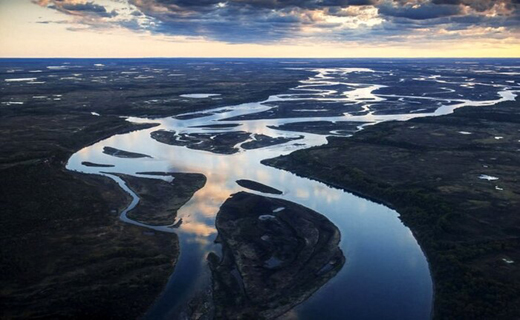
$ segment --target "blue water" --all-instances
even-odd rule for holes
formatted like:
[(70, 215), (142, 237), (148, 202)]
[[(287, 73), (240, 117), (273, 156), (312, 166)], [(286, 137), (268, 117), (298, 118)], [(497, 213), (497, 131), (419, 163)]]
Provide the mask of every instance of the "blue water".
[[(280, 67), (304, 68), (314, 72), (311, 78), (303, 79), (300, 86), (262, 102), (254, 102), (212, 110), (219, 112), (202, 118), (182, 120), (172, 118), (152, 119), (130, 118), (132, 122), (158, 122), (160, 127), (114, 136), (78, 151), (68, 160), (67, 169), (94, 174), (116, 172), (134, 175), (138, 172), (153, 171), (196, 172), (207, 176), (207, 183), (177, 214), (184, 221), (179, 229), (174, 229), (169, 226), (141, 226), (161, 232), (174, 232), (179, 235), (181, 250), (179, 261), (165, 289), (147, 315), (148, 319), (164, 319), (172, 317), (198, 290), (205, 290), (210, 284), (210, 274), (206, 261), (207, 254), (212, 251), (219, 252), (219, 247), (213, 243), (217, 233), (214, 220), (221, 204), (232, 194), (244, 190), (234, 182), (240, 179), (249, 179), (280, 189), (284, 193), (277, 197), (298, 203), (319, 212), (331, 220), (341, 231), (341, 248), (346, 258), (346, 263), (338, 274), (306, 301), (287, 314), (284, 318), (312, 319), (429, 319), (432, 307), (432, 283), (427, 261), (411, 231), (400, 222), (398, 213), (384, 206), (317, 182), (260, 164), (261, 160), (289, 153), (295, 150), (327, 143), (324, 135), (276, 130), (266, 127), (301, 121), (361, 121), (373, 124), (381, 121), (409, 119), (415, 117), (446, 114), (461, 106), (470, 105), (486, 106), (500, 101), (513, 99), (518, 88), (517, 61), (507, 60), (387, 60), (375, 62), (371, 60), (297, 60), (308, 65), (281, 65)], [(291, 137), (303, 135), (303, 139), (280, 145), (253, 150), (244, 150), (232, 155), (222, 155), (159, 143), (150, 137), (151, 132), (162, 129), (188, 133), (212, 131), (189, 127), (226, 122), (226, 118), (269, 110), (273, 104), (304, 100), (318, 104), (326, 102), (341, 102), (359, 105), (365, 112), (361, 114), (345, 114), (332, 117), (317, 116), (297, 118), (249, 120), (239, 122), (242, 126), (226, 130), (242, 130), (252, 133)], [(128, 159), (112, 157), (102, 152), (104, 146), (150, 155), (154, 158)], [(83, 161), (112, 164), (114, 168), (98, 168), (82, 166)], [(101, 60), (108, 63), (136, 65), (144, 62), (137, 60)], [(168, 65), (169, 60), (147, 60), (147, 62)], [(137, 223), (127, 218), (125, 210), (120, 219), (130, 223)], [(333, 67), (347, 63), (349, 68)], [(124, 182), (114, 178), (124, 189)], [(88, 59), (77, 63), (94, 63)], [(9, 60), (1, 60), (0, 65), (9, 63)], [(62, 61), (53, 61), (48, 64), (53, 65)], [(138, 203), (137, 197), (132, 206)]]

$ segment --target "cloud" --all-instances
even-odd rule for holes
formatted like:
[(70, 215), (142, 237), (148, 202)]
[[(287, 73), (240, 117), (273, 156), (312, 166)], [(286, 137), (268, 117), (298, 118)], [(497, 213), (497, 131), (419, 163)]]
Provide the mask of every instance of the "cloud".
[(445, 5), (425, 4), (426, 5), (412, 6), (400, 6), (384, 5), (379, 8), (379, 13), (385, 16), (405, 18), (415, 20), (423, 20), (434, 19), (444, 17), (456, 16), (462, 13), (462, 8), (458, 6), (449, 5)]
[(490, 10), (495, 7), (499, 6), (503, 6), (508, 8), (513, 9), (520, 4), (520, 0), (432, 0), (432, 4), (443, 5), (457, 5), (462, 6), (469, 7), (479, 12), (484, 12)]
[(77, 16), (85, 15), (109, 18), (117, 16), (117, 12), (114, 10), (109, 12), (104, 6), (97, 4), (93, 2), (79, 2), (72, 0), (33, 0), (33, 2), (46, 7), (57, 10), (63, 13), (71, 15), (79, 15)]
[[(418, 41), (452, 41), (458, 37), (465, 40), (474, 37), (496, 39), (499, 32), (506, 38), (518, 38), (520, 26), (520, 0), (132, 0), (124, 1), (106, 0), (92, 1), (70, 0), (32, 0), (39, 4), (75, 17), (76, 23), (85, 24), (92, 28), (122, 28), (159, 35), (200, 38), (229, 43), (285, 43), (306, 41), (310, 43), (323, 42), (345, 42), (354, 41), (368, 43)], [(115, 2), (125, 6), (125, 10), (108, 8), (107, 2)]]
[(349, 28), (376, 23), (376, 20), (369, 22), (365, 13), (362, 18), (347, 10), (351, 8), (370, 7), (375, 11), (374, 6), (380, 0), (305, 0), (301, 1), (291, 0), (232, 0), (223, 2), (218, 0), (200, 0), (196, 1), (180, 0), (132, 0), (131, 3), (147, 16), (152, 18), (159, 23), (151, 31), (156, 33), (189, 36), (201, 36), (209, 39), (231, 43), (264, 43), (289, 40), (301, 37), (306, 38), (312, 33), (321, 30), (326, 33), (342, 27)]
[(77, 12), (85, 12), (91, 14), (97, 15), (103, 17), (113, 17), (117, 15), (117, 12), (115, 11), (108, 12), (105, 7), (95, 4), (92, 2), (85, 3), (76, 3), (72, 4), (64, 3), (62, 4), (61, 9), (68, 13)]

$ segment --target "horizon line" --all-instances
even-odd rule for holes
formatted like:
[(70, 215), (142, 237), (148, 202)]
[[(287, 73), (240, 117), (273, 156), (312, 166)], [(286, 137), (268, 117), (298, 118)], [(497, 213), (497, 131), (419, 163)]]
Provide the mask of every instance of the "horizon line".
[(212, 57), (196, 56), (192, 57), (182, 56), (162, 57), (164, 56), (153, 57), (155, 56), (143, 57), (68, 57), (0, 57), (0, 59), (266, 59), (297, 59), (301, 60), (308, 59), (348, 59), (520, 59), (520, 56), (502, 57), (477, 57), (479, 56), (473, 57), (470, 56), (466, 57), (455, 57), (457, 56), (450, 57), (446, 56), (430, 57), (423, 57), (419, 56), (415, 57), (401, 57), (397, 56), (385, 57), (236, 57), (232, 56), (226, 57)]

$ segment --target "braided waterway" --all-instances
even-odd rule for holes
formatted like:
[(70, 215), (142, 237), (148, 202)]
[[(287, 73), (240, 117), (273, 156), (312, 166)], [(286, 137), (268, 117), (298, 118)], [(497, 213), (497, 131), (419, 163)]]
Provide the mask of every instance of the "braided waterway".
[[(205, 111), (193, 119), (189, 113), (183, 117), (156, 119), (128, 118), (129, 122), (158, 123), (157, 127), (114, 136), (80, 150), (70, 158), (66, 168), (70, 170), (107, 176), (114, 179), (134, 200), (121, 214), (121, 220), (160, 232), (173, 232), (179, 235), (181, 251), (177, 265), (164, 291), (145, 317), (152, 319), (171, 318), (199, 290), (208, 287), (211, 275), (205, 258), (209, 252), (219, 252), (220, 248), (214, 241), (216, 237), (215, 216), (223, 202), (236, 192), (244, 191), (260, 193), (242, 188), (235, 181), (242, 179), (253, 180), (283, 191), (283, 195), (270, 195), (300, 204), (323, 214), (341, 230), (341, 248), (347, 260), (341, 271), (307, 300), (291, 311), (287, 317), (305, 319), (426, 319), (431, 317), (433, 295), (432, 282), (427, 261), (412, 233), (399, 219), (399, 213), (384, 206), (327, 185), (261, 164), (262, 160), (284, 155), (296, 150), (326, 144), (326, 135), (313, 133), (277, 130), (273, 127), (291, 123), (326, 121), (356, 121), (354, 128), (390, 120), (404, 120), (424, 116), (434, 116), (451, 113), (456, 108), (468, 105), (483, 106), (514, 99), (518, 86), (486, 82), (469, 84), (473, 86), (487, 86), (497, 94), (493, 99), (472, 100), (464, 95), (453, 97), (454, 88), (467, 85), (467, 80), (435, 76), (404, 79), (413, 82), (429, 81), (441, 86), (440, 90), (423, 96), (391, 94), (377, 94), (386, 84), (375, 84), (375, 79), (387, 76), (388, 72), (358, 68), (326, 68), (312, 70), (314, 75), (292, 90), (269, 98), (265, 101), (248, 103)], [(136, 172), (174, 172), (203, 173), (207, 178), (207, 183), (178, 211), (177, 219), (182, 219), (180, 226), (149, 226), (132, 220), (126, 216), (139, 202), (138, 196), (126, 186), (125, 182), (111, 172), (171, 181), (172, 177), (143, 175)], [(238, 144), (239, 153), (221, 154), (161, 143), (151, 138), (151, 132), (165, 130), (188, 134), (243, 131), (258, 135), (263, 134), (272, 137), (304, 137), (285, 143), (247, 151)], [(327, 111), (306, 108), (306, 117), (265, 117), (258, 119), (249, 116), (283, 106), (288, 101), (320, 104), (327, 103), (343, 103), (359, 107), (360, 112), (346, 112), (341, 115), (319, 115)], [(102, 153), (105, 146), (152, 156), (143, 158), (121, 158)], [(377, 107), (391, 102), (400, 104), (401, 112), (377, 112)], [(435, 106), (434, 110), (405, 109), (424, 102)], [(237, 127), (203, 128), (194, 127), (226, 123), (241, 124)], [(114, 167), (85, 167), (82, 162), (109, 164)], [(331, 135), (349, 135), (343, 130), (330, 130)], [(361, 82), (369, 77), (371, 82)]]

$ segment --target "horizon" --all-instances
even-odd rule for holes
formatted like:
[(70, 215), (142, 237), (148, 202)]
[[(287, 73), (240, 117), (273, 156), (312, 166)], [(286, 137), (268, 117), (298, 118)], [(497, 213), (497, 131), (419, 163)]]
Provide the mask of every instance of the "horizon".
[(87, 57), (65, 57), (0, 57), (0, 60), (79, 60), (136, 60), (155, 59), (162, 60), (175, 59), (186, 60), (190, 59), (223, 60), (231, 59), (240, 60), (374, 60), (378, 59), (395, 60), (513, 60), (520, 59), (520, 57), (441, 57), (378, 57), (236, 57), (232, 56), (226, 57), (210, 57), (200, 56), (190, 57), (184, 56), (174, 57), (176, 56), (168, 57)]
[(520, 0), (0, 0), (0, 172), (1, 252), (7, 263), (2, 265), (2, 319), (110, 319), (119, 320), (224, 319), (361, 320), (520, 319), (520, 242), (516, 243), (520, 227), (520, 155)]
[(337, 0), (323, 1), (251, 0), (203, 1), (165, 0), (1, 0), (0, 5), (0, 58), (256, 58), (300, 58), (304, 59), (385, 58), (520, 58), (520, 4), (515, 0), (482, 0), (478, 1), (456, 0)]

